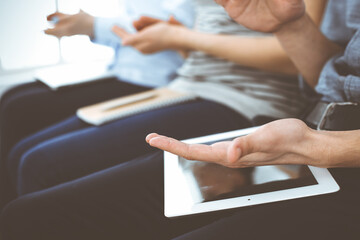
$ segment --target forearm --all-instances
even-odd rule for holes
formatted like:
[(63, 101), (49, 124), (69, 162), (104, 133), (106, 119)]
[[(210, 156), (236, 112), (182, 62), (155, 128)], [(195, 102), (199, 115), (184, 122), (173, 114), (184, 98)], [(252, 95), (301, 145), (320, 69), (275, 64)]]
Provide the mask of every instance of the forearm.
[(326, 38), (315, 25), (306, 13), (303, 17), (293, 22), (288, 23), (278, 30), (275, 34), (286, 52), (309, 85), (315, 88), (322, 69), (325, 64), (330, 58), (343, 50), (341, 47)]
[(297, 70), (285, 52), (276, 38), (271, 36), (267, 37), (247, 37), (223, 35), (219, 35), (202, 33), (183, 28), (177, 28), (177, 34), (174, 34), (177, 48), (179, 49), (191, 51), (201, 51), (211, 55), (231, 61), (241, 65), (256, 68), (263, 70), (288, 74), (296, 74)]
[(84, 21), (84, 28), (80, 30), (80, 33), (78, 34), (83, 34), (89, 36), (90, 38), (94, 38), (94, 17), (89, 15), (88, 15), (86, 19)]
[(360, 167), (360, 130), (352, 131), (334, 132), (336, 131), (320, 131), (310, 130), (306, 137), (304, 141), (298, 145), (294, 147), (296, 153), (304, 156), (307, 160), (306, 164), (321, 167)]

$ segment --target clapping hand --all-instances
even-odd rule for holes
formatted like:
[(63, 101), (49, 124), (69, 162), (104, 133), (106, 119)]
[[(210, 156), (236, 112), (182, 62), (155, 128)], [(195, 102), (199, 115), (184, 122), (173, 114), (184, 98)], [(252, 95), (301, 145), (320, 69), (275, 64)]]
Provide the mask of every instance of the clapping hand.
[(73, 15), (56, 12), (48, 16), (46, 20), (51, 21), (56, 17), (57, 21), (54, 26), (54, 28), (49, 28), (45, 30), (45, 33), (60, 38), (64, 36), (71, 36), (79, 34), (89, 35), (87, 36), (93, 37), (94, 33), (93, 29), (94, 19), (92, 16), (81, 10), (80, 9), (79, 13)]
[(127, 46), (132, 46), (140, 52), (145, 54), (149, 54), (154, 53), (165, 50), (180, 50), (176, 45), (176, 36), (173, 32), (178, 28), (183, 28), (183, 25), (179, 22), (173, 17), (166, 21), (149, 17), (142, 17), (133, 23), (134, 26), (138, 32), (134, 34), (128, 33), (122, 28), (118, 26), (114, 26), (112, 30), (118, 36), (122, 39), (122, 45)]
[(219, 4), (223, 6), (230, 16), (232, 18), (238, 23), (243, 25), (248, 28), (258, 31), (265, 32), (274, 32), (278, 30), (283, 25), (287, 23), (295, 20), (301, 17), (305, 14), (305, 5), (303, 0), (214, 0)]

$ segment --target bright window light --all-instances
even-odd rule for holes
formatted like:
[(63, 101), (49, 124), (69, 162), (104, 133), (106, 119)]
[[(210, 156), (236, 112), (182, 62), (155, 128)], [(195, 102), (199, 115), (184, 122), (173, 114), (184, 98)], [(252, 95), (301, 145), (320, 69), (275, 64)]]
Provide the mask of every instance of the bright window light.
[[(87, 61), (95, 60), (110, 60), (114, 54), (112, 49), (104, 46), (93, 44), (89, 41), (88, 37), (84, 36), (74, 36), (70, 37), (65, 37), (61, 39), (61, 47), (62, 57), (65, 62), (83, 62), (85, 58)], [(123, 10), (123, 0), (91, 0), (93, 1), (85, 0), (59, 0), (59, 10), (66, 13), (77, 13), (81, 9), (90, 14), (94, 16), (110, 17), (114, 17), (119, 16)]]
[(43, 30), (47, 28), (46, 16), (56, 10), (56, 5), (58, 5), (60, 11), (67, 13), (76, 13), (81, 9), (95, 16), (100, 16), (111, 17), (118, 16), (123, 10), (122, 4), (124, 0), (34, 0), (30, 1), (26, 0), (0, 0), (0, 57), (3, 70), (10, 70), (36, 67), (57, 64), (61, 60), (66, 63), (81, 62), (100, 60), (110, 60), (113, 56), (113, 50), (109, 48), (91, 43), (87, 36), (82, 36), (64, 37), (61, 41), (61, 46), (59, 49), (59, 42), (55, 37), (44, 35)]
[(30, 1), (26, 0), (0, 0), (0, 56), (2, 65), (4, 69), (13, 69), (26, 68), (58, 63), (59, 59), (58, 44), (57, 39), (45, 35), (43, 32), (47, 25), (45, 16), (55, 10), (55, 1), (43, 0), (34, 0)]

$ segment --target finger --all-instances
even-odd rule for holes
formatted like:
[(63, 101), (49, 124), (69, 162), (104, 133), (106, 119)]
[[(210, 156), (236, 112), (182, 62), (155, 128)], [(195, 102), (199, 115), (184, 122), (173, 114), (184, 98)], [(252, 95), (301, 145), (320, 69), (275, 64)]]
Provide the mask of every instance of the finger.
[(65, 25), (70, 23), (74, 21), (72, 15), (69, 15), (63, 14), (63, 16), (59, 17), (55, 16), (49, 21), (53, 21), (53, 22), (55, 25), (57, 27), (61, 25)]
[(152, 146), (185, 158), (190, 160), (194, 160), (212, 162), (221, 163), (226, 160), (226, 147), (228, 143), (222, 142), (224, 143), (215, 144), (210, 146), (202, 144), (187, 144), (179, 141), (175, 139), (155, 134), (150, 134), (147, 138), (148, 143)]
[(150, 133), (152, 134), (148, 134), (145, 139), (148, 144), (149, 142), (152, 138), (160, 136), (159, 134), (155, 133)]
[(224, 7), (224, 6), (228, 4), (231, 0), (215, 0), (216, 3)]
[(59, 38), (66, 35), (63, 30), (62, 30), (58, 28), (49, 28), (43, 31), (46, 33), (46, 34), (54, 36)]
[(134, 28), (138, 31), (142, 31), (140, 30), (144, 29), (144, 25), (141, 21), (137, 20), (135, 20), (134, 22), (133, 20), (133, 24)]
[(162, 20), (146, 16), (141, 16), (139, 20), (133, 22), (133, 24), (136, 30), (139, 31), (140, 31), (145, 28), (151, 25), (161, 22)]
[(45, 34), (51, 35), (55, 35), (55, 33), (54, 29), (49, 28), (45, 30), (44, 29)]
[(172, 14), (172, 17), (171, 15), (168, 21), (170, 24), (177, 25), (184, 25), (182, 23), (175, 19), (175, 18)]
[(61, 18), (67, 15), (59, 12), (54, 12), (56, 13), (53, 13), (47, 16), (47, 21), (51, 21), (54, 17)]
[(228, 160), (229, 164), (235, 164), (240, 158), (242, 153), (241, 148), (240, 146), (239, 148), (239, 143), (234, 140), (231, 144), (228, 150), (227, 157), (228, 155)]
[(227, 0), (215, 0), (216, 3), (223, 6), (229, 1)]
[(53, 19), (51, 18), (58, 17), (59, 13), (60, 12), (56, 12), (54, 13), (53, 13), (49, 15), (45, 18), (47, 18), (47, 21), (51, 21)]
[(122, 39), (124, 39), (130, 36), (131, 34), (130, 35), (127, 31), (120, 27), (115, 25), (115, 26), (112, 27), (112, 31), (119, 37)]
[(252, 153), (259, 151), (260, 150), (256, 148), (256, 142), (254, 143), (252, 134), (257, 133), (255, 132), (247, 136), (239, 137), (233, 140), (230, 147), (229, 148), (228, 157), (229, 155), (229, 160), (230, 162), (234, 162), (240, 158)]

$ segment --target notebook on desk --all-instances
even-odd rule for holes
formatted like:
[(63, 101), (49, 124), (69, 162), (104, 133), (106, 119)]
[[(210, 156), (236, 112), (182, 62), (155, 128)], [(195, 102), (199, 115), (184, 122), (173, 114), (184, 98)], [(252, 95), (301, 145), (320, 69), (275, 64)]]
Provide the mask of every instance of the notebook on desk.
[(82, 120), (90, 124), (97, 126), (125, 117), (152, 110), (196, 99), (196, 95), (188, 93), (179, 92), (166, 88), (159, 88), (140, 93), (118, 98), (78, 109), (77, 116)]

